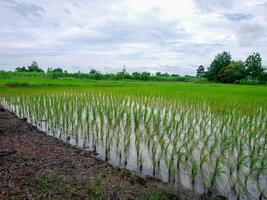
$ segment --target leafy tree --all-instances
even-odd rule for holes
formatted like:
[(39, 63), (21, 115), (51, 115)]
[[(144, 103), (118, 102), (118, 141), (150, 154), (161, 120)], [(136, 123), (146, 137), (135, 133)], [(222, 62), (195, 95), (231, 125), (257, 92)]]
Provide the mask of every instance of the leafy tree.
[(114, 75), (113, 76), (114, 79), (119, 80), (130, 79), (131, 77), (129, 73), (127, 72), (125, 68), (121, 71), (119, 72), (118, 72)]
[(156, 76), (161, 76), (161, 72), (156, 72)]
[(264, 72), (260, 74), (258, 78), (260, 82), (260, 83), (264, 83), (267, 84), (267, 72)]
[(98, 71), (94, 69), (93, 69), (88, 73), (90, 74), (94, 74), (98, 73)]
[(149, 80), (150, 79), (150, 75), (152, 75), (148, 72), (142, 72), (141, 75), (140, 79), (143, 80)]
[(167, 73), (164, 73), (160, 75), (164, 77), (168, 77), (171, 76)]
[(31, 66), (28, 66), (28, 72), (44, 72), (41, 68), (40, 69), (36, 61), (33, 61)]
[(53, 69), (52, 72), (63, 73), (63, 69), (59, 68), (55, 68), (57, 69)]
[(167, 73), (156, 72), (156, 76), (161, 77), (170, 77), (171, 75)]
[(259, 53), (254, 53), (251, 55), (249, 55), (245, 62), (247, 70), (247, 75), (249, 75), (253, 78), (255, 78), (259, 77), (262, 72), (263, 74), (264, 69), (261, 62), (262, 61), (261, 57)]
[(38, 63), (35, 61), (33, 61), (31, 65), (32, 66), (37, 66), (38, 68)]
[(141, 78), (141, 74), (138, 72), (133, 72), (132, 75), (132, 79), (136, 80), (140, 80)]
[(242, 79), (246, 77), (246, 69), (245, 64), (241, 61), (232, 61), (229, 65), (221, 69), (218, 75), (219, 78), (221, 82), (227, 83), (231, 83), (238, 82)]
[(204, 77), (205, 73), (205, 69), (203, 65), (201, 65), (197, 68), (196, 73), (197, 71), (196, 76), (197, 77)]
[(223, 52), (218, 54), (217, 54), (214, 59), (210, 65), (209, 69), (208, 67), (207, 78), (210, 80), (220, 81), (220, 79), (218, 75), (220, 71), (223, 68), (227, 66), (231, 63), (231, 54), (228, 52)]
[(103, 78), (103, 74), (101, 74), (101, 72), (96, 71), (98, 70), (92, 69), (89, 73), (89, 77), (93, 79), (99, 80)]
[(18, 67), (14, 70), (17, 72), (27, 72), (27, 70), (24, 66), (22, 67)]

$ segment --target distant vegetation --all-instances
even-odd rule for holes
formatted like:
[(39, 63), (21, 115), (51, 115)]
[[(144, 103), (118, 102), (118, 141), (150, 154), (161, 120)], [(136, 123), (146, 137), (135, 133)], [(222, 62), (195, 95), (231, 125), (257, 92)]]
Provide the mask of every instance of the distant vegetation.
[(248, 56), (245, 62), (241, 61), (236, 61), (232, 60), (231, 54), (228, 52), (223, 52), (217, 55), (216, 55), (206, 72), (204, 66), (200, 65), (197, 69), (197, 77), (204, 77), (211, 81), (226, 83), (244, 83), (248, 84), (267, 83), (267, 74), (266, 70), (262, 64), (262, 60), (259, 53), (254, 53)]
[(209, 67), (205, 70), (205, 66), (201, 65), (196, 69), (196, 76), (184, 75), (186, 76), (181, 76), (177, 74), (173, 74), (157, 72), (158, 73), (153, 74), (149, 72), (135, 72), (131, 73), (127, 72), (125, 67), (122, 71), (115, 73), (103, 73), (94, 69), (93, 69), (88, 73), (74, 72), (76, 73), (70, 73), (65, 70), (61, 68), (48, 68), (46, 72), (38, 66), (37, 62), (33, 61), (31, 65), (27, 67), (17, 67), (15, 72), (10, 72), (0, 71), (0, 78), (3, 77), (8, 78), (19, 77), (54, 78), (54, 79), (59, 78), (65, 77), (83, 79), (106, 80), (123, 80), (127, 79), (129, 80), (158, 81), (162, 81), (197, 82), (209, 81), (227, 83), (256, 84), (267, 84), (267, 75), (266, 68), (262, 65), (262, 61), (261, 57), (259, 53), (254, 53), (248, 56), (245, 62), (232, 60), (231, 54), (228, 52), (222, 52), (215, 56)]
[(87, 79), (100, 80), (126, 80), (158, 81), (175, 81), (184, 82), (201, 81), (205, 81), (207, 78), (197, 78), (194, 76), (184, 75), (186, 76), (181, 76), (177, 74), (171, 74), (158, 72), (155, 74), (148, 72), (135, 72), (131, 73), (127, 72), (125, 67), (122, 71), (115, 73), (103, 73), (92, 68), (89, 73), (84, 73), (80, 72), (70, 73), (65, 70), (61, 68), (48, 68), (46, 72), (39, 67), (36, 61), (34, 61), (31, 66), (25, 67), (17, 67), (15, 72), (10, 72), (0, 71), (0, 77), (7, 78), (19, 77), (22, 78), (28, 77), (45, 78), (64, 78), (62, 77), (69, 78)]

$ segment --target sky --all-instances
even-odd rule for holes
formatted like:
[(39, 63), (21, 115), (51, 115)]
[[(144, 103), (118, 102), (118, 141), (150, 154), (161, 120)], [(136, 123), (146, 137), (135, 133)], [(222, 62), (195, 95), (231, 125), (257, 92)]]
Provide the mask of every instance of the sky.
[(267, 65), (267, 0), (0, 0), (0, 70), (13, 70), (19, 66), (28, 66), (35, 60), (43, 69), (61, 67), (71, 72), (77, 71), (88, 72), (93, 68), (104, 72), (116, 72), (122, 70), (124, 65), (129, 72), (138, 71), (163, 72), (194, 75), (198, 65), (208, 66), (216, 54), (225, 51), (231, 52), (232, 58), (236, 60), (245, 60), (247, 56), (257, 51), (262, 55), (263, 64)]

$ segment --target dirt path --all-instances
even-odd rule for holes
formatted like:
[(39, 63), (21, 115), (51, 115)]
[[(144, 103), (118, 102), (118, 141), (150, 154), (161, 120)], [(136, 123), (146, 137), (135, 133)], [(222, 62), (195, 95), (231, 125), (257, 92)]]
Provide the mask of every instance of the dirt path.
[(0, 199), (191, 199), (189, 200), (199, 199), (199, 197), (193, 193), (182, 190), (175, 194), (171, 193), (164, 184), (151, 180), (145, 180), (124, 170), (117, 169), (96, 158), (88, 152), (83, 151), (64, 143), (57, 139), (46, 135), (8, 111), (3, 109), (0, 104)]

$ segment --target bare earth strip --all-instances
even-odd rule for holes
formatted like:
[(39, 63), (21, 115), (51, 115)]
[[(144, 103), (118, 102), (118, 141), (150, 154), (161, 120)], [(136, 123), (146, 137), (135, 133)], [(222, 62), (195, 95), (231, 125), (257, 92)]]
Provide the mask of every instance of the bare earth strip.
[(125, 170), (121, 170), (113, 167), (97, 158), (89, 152), (81, 150), (64, 143), (57, 139), (46, 135), (25, 121), (17, 118), (14, 114), (4, 109), (0, 106), (0, 199), (188, 199), (192, 200), (197, 199), (205, 199), (191, 192), (181, 190), (175, 193), (168, 189), (166, 185), (155, 180), (144, 179)]

